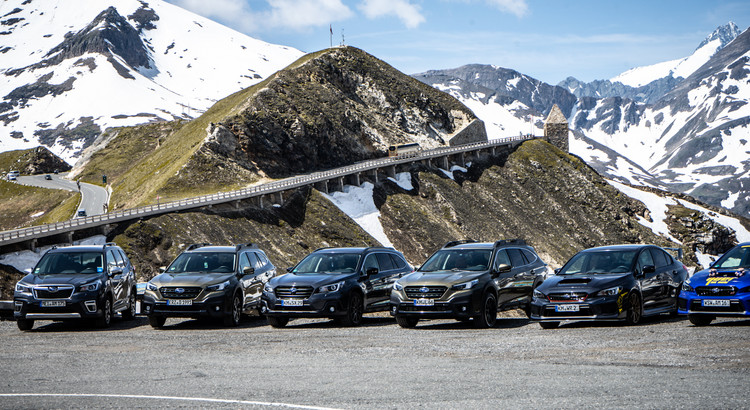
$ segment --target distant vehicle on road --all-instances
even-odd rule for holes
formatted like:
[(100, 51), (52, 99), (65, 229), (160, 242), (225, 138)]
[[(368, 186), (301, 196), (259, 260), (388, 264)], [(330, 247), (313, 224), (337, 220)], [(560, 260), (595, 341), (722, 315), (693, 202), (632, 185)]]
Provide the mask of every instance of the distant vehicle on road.
[(392, 145), (388, 148), (388, 157), (394, 157), (402, 155), (414, 153), (415, 154), (421, 151), (421, 148), (418, 143), (412, 143), (408, 144)]
[(700, 271), (684, 282), (678, 301), (680, 314), (687, 314), (690, 322), (697, 326), (704, 326), (709, 324), (717, 317), (731, 317), (746, 318), (750, 317), (750, 241), (738, 245), (727, 252), (708, 269)]
[(82, 218), (85, 216), (86, 216), (86, 210), (84, 209), (79, 209), (77, 214), (76, 215), (77, 217)]
[(687, 277), (687, 268), (662, 248), (652, 245), (614, 245), (586, 249), (576, 254), (553, 276), (547, 279), (534, 290), (530, 314), (531, 319), (539, 322), (543, 329), (556, 328), (562, 320), (623, 320), (631, 324), (639, 324), (643, 317), (665, 313), (677, 314), (677, 296)]
[(109, 327), (114, 312), (122, 312), (123, 319), (132, 319), (135, 314), (136, 300), (135, 270), (122, 249), (112, 242), (101, 246), (84, 245), (53, 248), (44, 254), (33, 270), (16, 284), (14, 295), (14, 314), (19, 330), (31, 330), (36, 320), (56, 320), (93, 319), (98, 327)]
[(45, 175), (45, 180), (52, 180), (52, 176), (50, 174), (46, 174), (48, 175)]

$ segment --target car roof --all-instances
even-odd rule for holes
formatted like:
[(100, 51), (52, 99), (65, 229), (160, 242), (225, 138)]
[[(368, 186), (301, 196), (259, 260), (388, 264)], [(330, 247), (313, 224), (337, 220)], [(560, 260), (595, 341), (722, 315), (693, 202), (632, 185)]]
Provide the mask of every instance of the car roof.
[[(103, 245), (72, 245), (68, 246), (53, 248), (48, 251), (51, 253), (79, 252), (103, 252), (105, 248)], [(114, 247), (109, 245), (106, 247)]]
[(580, 252), (597, 251), (616, 251), (637, 250), (642, 249), (648, 247), (656, 247), (655, 245), (645, 244), (621, 244), (617, 245), (611, 245), (589, 248)]
[(338, 247), (336, 248), (333, 247), (329, 248), (322, 248), (318, 249), (313, 253), (365, 253), (375, 251), (393, 252), (397, 252), (394, 248), (380, 247)]
[(237, 251), (237, 247), (233, 246), (203, 246), (199, 247), (185, 251), (186, 252), (196, 253), (209, 252), (219, 252), (234, 253)]

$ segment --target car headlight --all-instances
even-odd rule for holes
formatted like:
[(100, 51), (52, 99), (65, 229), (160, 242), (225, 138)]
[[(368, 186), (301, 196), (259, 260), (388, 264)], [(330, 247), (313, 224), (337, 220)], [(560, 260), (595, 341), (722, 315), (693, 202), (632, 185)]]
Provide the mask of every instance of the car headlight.
[(158, 291), (158, 286), (157, 286), (153, 283), (149, 281), (146, 285), (147, 290), (155, 292)]
[(618, 286), (606, 289), (605, 289), (596, 293), (597, 296), (615, 296), (619, 294), (622, 290), (622, 286)]
[(218, 284), (208, 286), (204, 289), (209, 292), (222, 291), (227, 288), (230, 284), (229, 280), (226, 281)]
[(689, 292), (693, 292), (694, 290), (694, 288), (690, 285), (689, 281), (685, 281), (682, 286), (682, 291)]
[(28, 294), (32, 294), (32, 287), (22, 282), (18, 282), (15, 287), (15, 291), (21, 293)]
[(402, 291), (404, 286), (397, 281), (393, 283), (393, 288), (398, 291)]
[(274, 293), (274, 289), (269, 282), (264, 285), (263, 291), (267, 293)]
[(469, 289), (478, 284), (479, 280), (478, 279), (474, 279), (474, 280), (451, 286), (453, 290), (465, 290)]
[(538, 299), (544, 299), (546, 298), (544, 294), (540, 291), (536, 289), (534, 289), (533, 292), (533, 298)]
[(344, 282), (343, 281), (338, 283), (322, 286), (318, 288), (318, 292), (324, 293), (333, 292), (339, 291), (343, 286)]
[(86, 292), (95, 291), (99, 289), (100, 282), (98, 281), (94, 281), (96, 282), (92, 282), (84, 284), (79, 286), (78, 291), (81, 292)]

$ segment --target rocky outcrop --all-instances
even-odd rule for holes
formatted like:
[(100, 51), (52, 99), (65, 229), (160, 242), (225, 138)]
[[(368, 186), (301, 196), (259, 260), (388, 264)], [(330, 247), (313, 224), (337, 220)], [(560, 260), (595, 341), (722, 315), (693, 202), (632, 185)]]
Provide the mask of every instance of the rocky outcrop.
[(71, 166), (60, 158), (55, 155), (45, 147), (41, 146), (31, 150), (27, 163), (21, 172), (24, 174), (31, 175), (48, 173), (52, 173), (57, 171), (62, 172), (70, 171)]
[(720, 255), (726, 252), (738, 243), (735, 231), (717, 223), (707, 215), (699, 211), (693, 210), (680, 205), (670, 205), (668, 213), (667, 224), (673, 236), (682, 242), (686, 253), (686, 257), (697, 264), (696, 251), (703, 254)]

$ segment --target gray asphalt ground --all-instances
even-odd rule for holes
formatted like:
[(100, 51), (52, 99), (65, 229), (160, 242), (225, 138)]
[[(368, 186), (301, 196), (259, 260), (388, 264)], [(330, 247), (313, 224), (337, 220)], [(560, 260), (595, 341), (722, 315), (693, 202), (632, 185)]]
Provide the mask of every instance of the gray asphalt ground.
[[(164, 330), (153, 330), (142, 317), (130, 322), (116, 320), (110, 329), (99, 330), (78, 324), (38, 322), (32, 332), (20, 332), (12, 321), (0, 322), (0, 339), (3, 343), (0, 376), (0, 408), (53, 408), (178, 407), (265, 408), (291, 405), (333, 408), (431, 408), (750, 408), (750, 320), (719, 319), (707, 327), (694, 327), (681, 318), (654, 317), (636, 328), (618, 324), (568, 323), (556, 330), (545, 330), (525, 319), (501, 319), (495, 328), (475, 331), (470, 325), (447, 320), (424, 321), (415, 329), (401, 329), (389, 316), (367, 317), (363, 327), (341, 328), (326, 320), (295, 320), (285, 329), (273, 329), (261, 319), (248, 318), (235, 329), (192, 320), (169, 319)], [(33, 396), (29, 394), (51, 394), (55, 396)]]
[[(103, 187), (92, 184), (81, 182), (81, 189), (82, 199), (77, 210), (85, 209), (88, 216), (104, 214), (104, 204), (107, 202), (108, 196), (107, 190)], [(50, 174), (52, 180), (46, 180), (44, 175), (22, 176), (18, 177), (18, 182), (25, 185), (54, 189), (62, 189), (72, 191), (77, 191), (78, 189), (76, 182), (64, 178), (62, 174)]]

